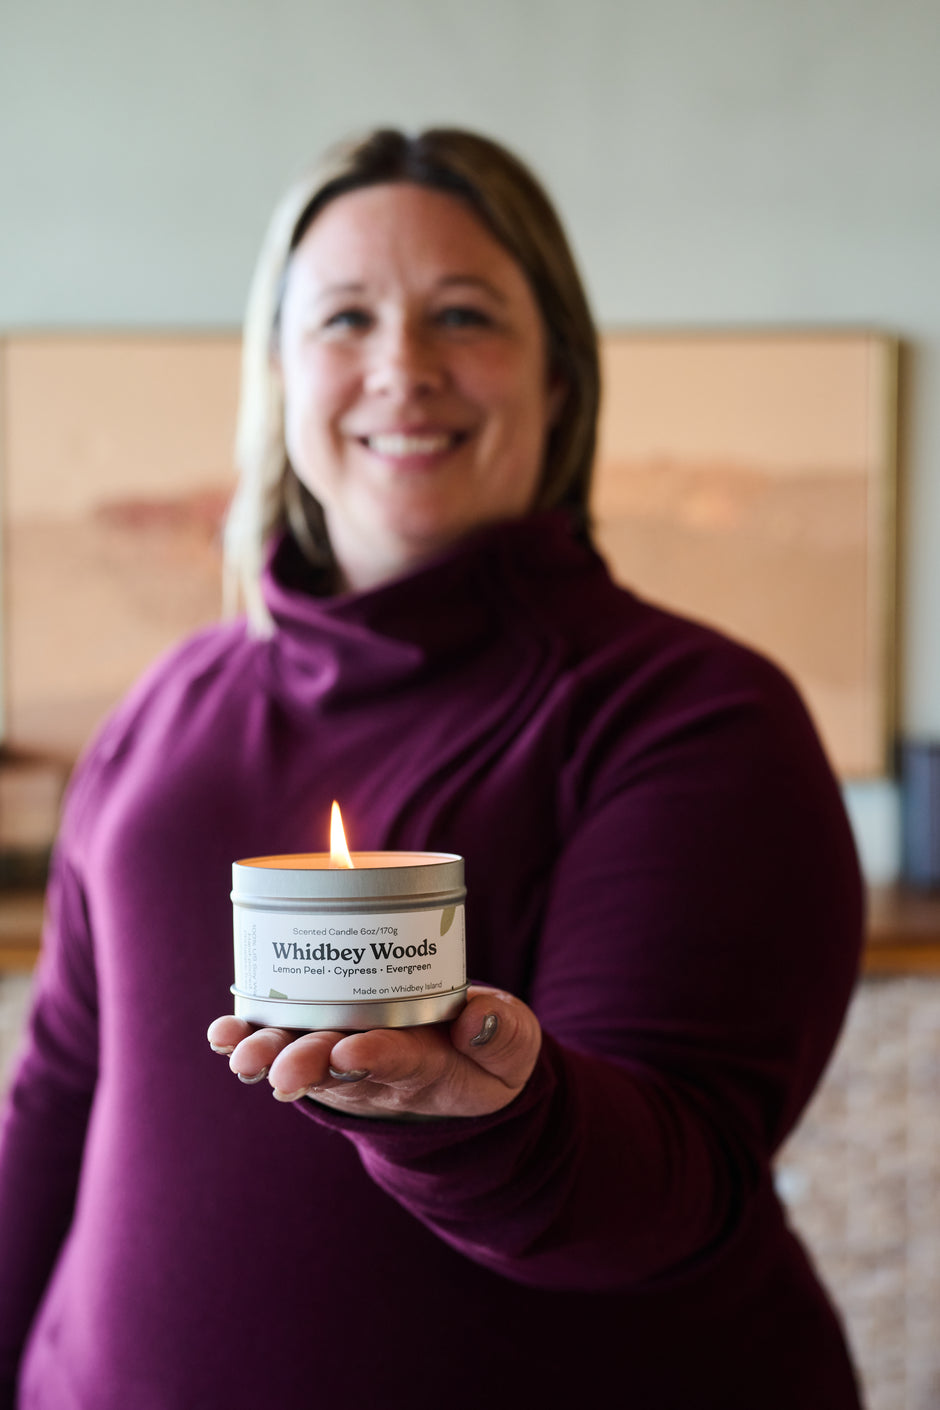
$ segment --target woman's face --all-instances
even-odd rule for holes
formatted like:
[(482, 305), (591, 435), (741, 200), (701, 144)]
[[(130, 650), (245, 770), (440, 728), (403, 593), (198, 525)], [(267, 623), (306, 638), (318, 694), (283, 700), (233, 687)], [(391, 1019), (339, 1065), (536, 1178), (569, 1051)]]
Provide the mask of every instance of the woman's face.
[(544, 324), (526, 277), (513, 258), (457, 198), (412, 184), (386, 184), (354, 191), (333, 200), (315, 220), (291, 257), (282, 306), (278, 360), (284, 385), (286, 447), (294, 471), (323, 507), (333, 551), (347, 587), (360, 590), (403, 573), (483, 525), (524, 515), (533, 504), (543, 465), (547, 434), (562, 393), (549, 385)]

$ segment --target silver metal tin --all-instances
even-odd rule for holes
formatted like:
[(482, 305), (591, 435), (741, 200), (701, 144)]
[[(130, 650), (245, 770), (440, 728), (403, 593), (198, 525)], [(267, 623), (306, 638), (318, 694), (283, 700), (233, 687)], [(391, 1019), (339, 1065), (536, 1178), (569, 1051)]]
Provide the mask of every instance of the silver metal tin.
[(464, 858), (444, 853), (376, 852), (352, 854), (353, 869), (331, 868), (329, 854), (297, 854), (245, 859), (233, 864), (233, 900), (235, 942), (235, 1015), (254, 1023), (307, 1030), (409, 1026), (451, 1020), (465, 1005)]

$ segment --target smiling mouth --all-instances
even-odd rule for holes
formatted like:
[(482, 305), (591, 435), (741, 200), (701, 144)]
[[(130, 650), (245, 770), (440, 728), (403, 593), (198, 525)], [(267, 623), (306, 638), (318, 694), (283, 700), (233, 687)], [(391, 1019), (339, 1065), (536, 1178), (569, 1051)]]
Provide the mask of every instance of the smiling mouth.
[(438, 432), (416, 433), (389, 432), (362, 437), (362, 443), (369, 449), (380, 455), (396, 458), (439, 454), (455, 447), (466, 438), (466, 432)]

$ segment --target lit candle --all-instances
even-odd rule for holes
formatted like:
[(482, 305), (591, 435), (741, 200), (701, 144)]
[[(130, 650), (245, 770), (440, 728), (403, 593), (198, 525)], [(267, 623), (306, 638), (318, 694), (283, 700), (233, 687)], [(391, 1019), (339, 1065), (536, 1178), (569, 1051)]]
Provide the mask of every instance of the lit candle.
[(235, 1015), (254, 1023), (297, 1029), (363, 1029), (406, 1026), (450, 1020), (463, 1008), (466, 995), (463, 858), (454, 854), (414, 852), (348, 852), (338, 804), (333, 803), (330, 853), (293, 854), (245, 859), (233, 865), (235, 952)]

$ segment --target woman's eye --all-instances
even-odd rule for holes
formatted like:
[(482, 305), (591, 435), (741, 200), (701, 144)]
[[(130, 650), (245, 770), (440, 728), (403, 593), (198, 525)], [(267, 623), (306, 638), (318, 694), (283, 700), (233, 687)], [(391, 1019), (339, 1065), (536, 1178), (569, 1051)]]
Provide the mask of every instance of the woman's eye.
[(462, 328), (485, 327), (489, 326), (491, 322), (490, 317), (480, 309), (469, 306), (449, 306), (439, 311), (437, 318), (438, 323), (447, 328)]
[(328, 330), (359, 330), (369, 327), (371, 322), (369, 314), (363, 309), (350, 308), (339, 310), (327, 317), (324, 322), (324, 328)]

